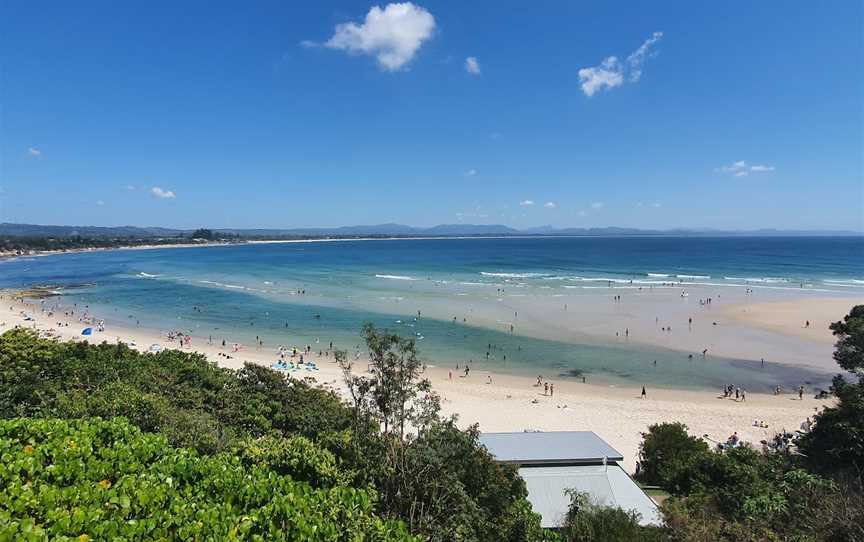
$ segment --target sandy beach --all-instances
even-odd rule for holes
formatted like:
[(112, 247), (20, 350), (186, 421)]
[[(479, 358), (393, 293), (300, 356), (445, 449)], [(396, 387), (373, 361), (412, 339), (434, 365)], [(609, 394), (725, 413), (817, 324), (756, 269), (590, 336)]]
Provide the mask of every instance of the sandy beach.
[[(691, 432), (716, 441), (726, 440), (733, 432), (755, 444), (781, 430), (796, 430), (804, 419), (826, 405), (831, 400), (817, 400), (807, 393), (801, 401), (792, 389), (778, 395), (747, 393), (746, 400), (723, 399), (719, 391), (697, 391), (648, 388), (646, 398), (640, 398), (640, 387), (619, 387), (568, 380), (550, 379), (555, 387), (554, 396), (545, 395), (542, 387), (536, 387), (536, 379), (471, 370), (470, 375), (439, 367), (428, 367), (426, 373), (443, 399), (443, 414), (458, 414), (461, 426), (478, 423), (483, 431), (559, 430), (592, 430), (624, 454), (626, 467), (632, 471), (635, 467), (642, 432), (652, 423), (678, 421), (687, 424)], [(168, 348), (179, 348), (178, 341), (169, 342), (161, 331), (142, 328), (109, 326), (104, 332), (95, 331), (91, 337), (81, 337), (81, 329), (87, 325), (78, 321), (78, 315), (71, 317), (43, 312), (39, 301), (15, 301), (11, 291), (2, 294), (1, 332), (17, 326), (33, 328), (64, 340), (86, 340), (92, 342), (125, 342), (145, 352), (153, 343)], [(275, 344), (259, 348), (249, 344), (234, 353), (230, 343), (224, 348), (214, 338), (214, 344), (208, 344), (208, 338), (194, 336), (190, 348), (222, 367), (236, 368), (247, 362), (270, 366), (277, 358)], [(313, 376), (318, 384), (342, 392), (342, 374), (330, 355), (317, 355), (318, 345), (312, 345), (318, 371), (301, 371), (289, 373), (294, 378)], [(742, 320), (740, 326), (759, 326), (776, 321), (775, 313), (789, 314), (789, 326), (798, 314), (785, 305), (772, 305), (748, 306), (746, 314), (751, 320)], [(833, 319), (836, 311), (848, 312), (848, 301), (827, 304), (818, 311), (814, 300), (798, 309)], [(768, 429), (754, 426), (755, 419), (767, 423)], [(366, 367), (362, 357), (356, 364), (358, 368)], [(734, 319), (740, 310), (730, 307)]]

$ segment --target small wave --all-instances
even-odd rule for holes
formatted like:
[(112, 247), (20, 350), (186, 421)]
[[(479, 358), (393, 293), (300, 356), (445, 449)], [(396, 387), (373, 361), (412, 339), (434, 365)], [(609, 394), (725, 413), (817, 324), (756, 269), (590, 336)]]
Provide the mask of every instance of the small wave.
[(749, 283), (788, 283), (791, 281), (789, 279), (778, 277), (728, 277), (728, 276), (723, 279), (728, 280), (741, 281)]
[(143, 272), (140, 272), (136, 275), (141, 278), (156, 278), (160, 276), (161, 275), (155, 274), (151, 274)]
[(648, 278), (649, 277), (662, 278), (666, 278), (670, 276), (669, 274), (659, 273), (647, 273)]
[(625, 279), (612, 278), (606, 277), (579, 277), (578, 280), (588, 282), (598, 282), (625, 283), (629, 282), (629, 279), (625, 280)]
[[(200, 280), (197, 282), (204, 284), (208, 284), (221, 287), (233, 289), (242, 289), (244, 290), (249, 289), (243, 286), (223, 283), (207, 280)], [(259, 290), (254, 290), (257, 291)]]
[(693, 275), (681, 274), (677, 274), (676, 276), (677, 278), (686, 279), (708, 279), (712, 278), (710, 276), (702, 275)]
[(376, 274), (375, 277), (377, 278), (394, 280), (398, 280), (415, 281), (420, 279), (408, 276), (397, 275), (381, 274)]
[(503, 273), (483, 272), (479, 273), (484, 276), (506, 278), (540, 278), (550, 276), (545, 273)]
[(851, 286), (864, 286), (864, 280), (854, 279), (825, 279), (821, 282), (832, 284)]

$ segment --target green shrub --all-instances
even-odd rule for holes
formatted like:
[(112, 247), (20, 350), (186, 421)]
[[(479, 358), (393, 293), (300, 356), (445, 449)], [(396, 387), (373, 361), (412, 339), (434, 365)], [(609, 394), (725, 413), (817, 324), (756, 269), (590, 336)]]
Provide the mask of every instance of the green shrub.
[(270, 435), (246, 442), (238, 451), (239, 458), (247, 465), (255, 465), (295, 479), (305, 481), (314, 487), (331, 487), (348, 484), (350, 478), (338, 469), (335, 456), (327, 450), (322, 449), (306, 438), (301, 436), (286, 438)]
[(626, 511), (615, 507), (599, 506), (591, 502), (589, 494), (570, 491), (571, 504), (560, 531), (564, 541), (571, 542), (657, 542), (668, 539), (662, 529), (656, 527), (639, 525), (640, 516), (632, 511)]
[(696, 465), (704, 459), (709, 450), (707, 444), (699, 438), (688, 434), (686, 425), (679, 423), (661, 423), (649, 426), (648, 431), (642, 434), (643, 440), (640, 446), (639, 463), (636, 476), (643, 483), (659, 486), (672, 493), (688, 493), (703, 481), (694, 475)]
[(317, 489), (257, 465), (246, 465), (228, 453), (201, 457), (193, 451), (173, 448), (159, 435), (145, 434), (122, 419), (104, 421), (97, 419), (67, 421), (47, 419), (15, 419), (0, 421), (0, 540), (107, 540), (111, 539), (254, 540), (411, 540), (402, 523), (377, 518), (374, 513), (374, 497), (366, 491), (343, 487)]

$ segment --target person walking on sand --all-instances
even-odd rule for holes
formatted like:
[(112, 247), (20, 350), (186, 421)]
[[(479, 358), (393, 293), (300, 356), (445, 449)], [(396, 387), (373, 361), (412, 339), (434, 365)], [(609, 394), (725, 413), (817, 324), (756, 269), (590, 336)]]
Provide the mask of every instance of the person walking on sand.
[(549, 387), (549, 383), (547, 382), (545, 383), (544, 384), (544, 396), (547, 395), (548, 395)]
[(553, 397), (554, 395), (554, 384), (550, 384), (549, 388), (550, 392), (550, 397)]
[(645, 386), (643, 385), (642, 387), (640, 399), (645, 399), (647, 394)]
[(799, 397), (799, 400), (803, 400), (804, 386), (802, 385), (800, 386), (799, 387), (798, 393)]

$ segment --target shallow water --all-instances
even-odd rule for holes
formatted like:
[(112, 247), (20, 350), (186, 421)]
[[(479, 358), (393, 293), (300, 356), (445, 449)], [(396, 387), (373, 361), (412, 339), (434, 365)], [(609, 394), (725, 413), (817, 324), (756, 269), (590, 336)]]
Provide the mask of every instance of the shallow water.
[(830, 375), (768, 362), (763, 370), (750, 362), (716, 357), (688, 359), (686, 353), (639, 345), (576, 344), (510, 335), (504, 332), (424, 317), (415, 320), (415, 309), (432, 300), (463, 306), (467, 300), (505, 296), (553, 296), (604, 288), (660, 288), (668, 282), (794, 293), (802, 291), (839, 295), (864, 292), (864, 240), (857, 238), (581, 238), (353, 241), (245, 245), (224, 247), (103, 252), (17, 259), (0, 263), (0, 288), (52, 284), (66, 287), (64, 295), (47, 302), (90, 304), (92, 311), (110, 323), (192, 331), (196, 336), (250, 343), (259, 335), (268, 346), (313, 344), (323, 349), (332, 339), (337, 347), (353, 350), (359, 346), (359, 329), (366, 320), (415, 338), (423, 356), (430, 364), (453, 365), (471, 360), (472, 367), (534, 375), (586, 374), (591, 381), (633, 385), (645, 383), (669, 387), (716, 388), (731, 382), (746, 382), (751, 391), (763, 391), (774, 385), (827, 385)]

